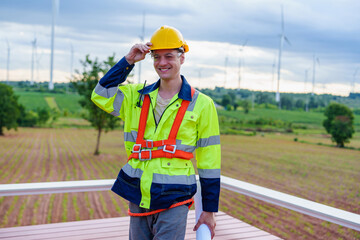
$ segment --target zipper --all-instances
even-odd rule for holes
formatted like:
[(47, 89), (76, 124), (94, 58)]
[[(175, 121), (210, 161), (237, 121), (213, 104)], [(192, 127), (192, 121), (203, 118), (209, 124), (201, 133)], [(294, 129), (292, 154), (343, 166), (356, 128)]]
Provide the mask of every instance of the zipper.
[[(158, 125), (160, 122), (162, 118), (162, 117), (167, 109), (174, 103), (180, 98), (178, 98), (176, 99), (172, 102), (169, 104), (168, 105), (165, 109), (160, 117), (159, 122), (157, 123), (155, 118), (154, 109), (153, 107), (153, 110), (152, 110), (155, 123), (155, 127), (156, 125), (154, 133), (156, 132)], [(151, 102), (151, 97), (150, 100)], [(152, 104), (151, 105), (152, 107)]]

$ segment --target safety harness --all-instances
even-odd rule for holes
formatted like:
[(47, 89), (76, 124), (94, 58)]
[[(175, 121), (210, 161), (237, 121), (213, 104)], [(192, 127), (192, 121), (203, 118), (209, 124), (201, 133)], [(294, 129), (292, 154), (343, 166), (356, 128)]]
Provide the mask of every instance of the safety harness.
[[(160, 141), (146, 140), (145, 141), (144, 136), (146, 125), (150, 104), (150, 99), (149, 95), (145, 95), (140, 117), (137, 137), (136, 142), (133, 146), (132, 153), (130, 155), (128, 160), (133, 158), (141, 161), (145, 161), (150, 160), (154, 158), (177, 158), (189, 160), (193, 157), (193, 153), (180, 150), (177, 149), (176, 144), (176, 138), (181, 124), (189, 104), (191, 102), (183, 99), (174, 121), (167, 140), (158, 140)], [(195, 89), (191, 88), (191, 93), (193, 97)], [(151, 150), (157, 146), (158, 150)]]
[[(137, 137), (136, 142), (133, 146), (132, 152), (127, 160), (134, 159), (138, 159), (141, 161), (146, 161), (150, 160), (154, 158), (178, 158), (182, 159), (189, 160), (193, 157), (193, 153), (180, 150), (177, 149), (176, 142), (176, 138), (181, 124), (188, 107), (191, 102), (187, 100), (183, 100), (179, 109), (176, 116), (168, 137), (168, 139), (164, 140), (155, 141), (151, 140), (145, 140), (144, 136), (150, 105), (150, 99), (149, 95), (145, 95), (139, 121), (138, 133)], [(189, 210), (195, 200), (189, 199), (184, 201), (173, 204), (169, 208), (165, 209), (160, 209), (148, 212), (142, 213), (133, 213), (128, 210), (128, 214), (133, 217), (146, 216), (152, 215), (184, 204), (189, 204)], [(191, 95), (193, 96), (195, 92), (195, 88), (191, 88)], [(158, 150), (151, 150), (157, 146)]]

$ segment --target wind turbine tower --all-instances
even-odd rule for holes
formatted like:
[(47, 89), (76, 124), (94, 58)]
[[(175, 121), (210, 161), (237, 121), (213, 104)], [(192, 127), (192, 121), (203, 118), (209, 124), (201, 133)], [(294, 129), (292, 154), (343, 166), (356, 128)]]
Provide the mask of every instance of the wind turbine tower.
[(276, 58), (275, 56), (274, 61), (272, 67), (272, 80), (271, 87), (271, 91), (274, 91), (274, 87), (275, 73), (276, 62)]
[(276, 102), (278, 102), (279, 108), (280, 109), (281, 107), (280, 96), (279, 87), (280, 89), (281, 69), (281, 62), (282, 50), (284, 42), (285, 40), (290, 46), (290, 43), (286, 36), (285, 37), (284, 28), (284, 21), (283, 6), (281, 6), (281, 27), (282, 31), (280, 37), (279, 51), (278, 64), (278, 72), (277, 87), (276, 98)]
[(6, 79), (8, 85), (9, 83), (9, 76), (10, 60), (10, 45), (8, 39), (6, 39), (7, 45), (7, 77)]
[(305, 99), (306, 97), (305, 102), (305, 109), (307, 113), (308, 111), (308, 101), (309, 103), (308, 99), (307, 88), (308, 72), (308, 69), (305, 70), (305, 76), (304, 87)]
[(72, 78), (73, 72), (73, 65), (74, 51), (73, 45), (71, 43), (70, 48), (71, 46), (70, 52), (71, 50), (71, 54), (70, 58), (71, 56), (70, 63), (70, 78)]
[(34, 39), (31, 43), (32, 45), (32, 50), (31, 67), (31, 79), (30, 84), (33, 85), (34, 83), (34, 68), (36, 56), (36, 46), (37, 40), (35, 36)]
[(48, 85), (49, 90), (53, 90), (54, 89), (53, 78), (53, 70), (54, 52), (54, 44), (55, 26), (56, 16), (58, 12), (59, 6), (59, 0), (53, 0), (52, 3), (52, 10), (53, 10), (52, 15), (52, 19), (51, 38), (51, 50), (50, 69), (50, 76), (49, 87)]
[(320, 64), (319, 61), (319, 57), (318, 59), (314, 53), (313, 58), (313, 71), (312, 86), (312, 91), (311, 95), (314, 96), (315, 83), (316, 75), (316, 63)]
[(357, 68), (354, 73), (353, 75), (353, 79), (351, 92), (354, 93), (355, 93), (355, 88), (356, 76), (359, 69), (360, 68)]
[(228, 60), (228, 56), (226, 56), (225, 59), (225, 64), (224, 79), (224, 89), (226, 87), (227, 77), (227, 70)]
[[(145, 10), (143, 13), (142, 31), (142, 32), (140, 36), (140, 39), (142, 43), (144, 42), (145, 32)], [(139, 68), (139, 72), (138, 81), (139, 85), (141, 82), (141, 60), (138, 64)]]
[(240, 52), (240, 54), (238, 66), (238, 90), (240, 91), (241, 82), (242, 76), (242, 67), (243, 55), (243, 51), (247, 43), (247, 39), (242, 46), (241, 46), (239, 50)]

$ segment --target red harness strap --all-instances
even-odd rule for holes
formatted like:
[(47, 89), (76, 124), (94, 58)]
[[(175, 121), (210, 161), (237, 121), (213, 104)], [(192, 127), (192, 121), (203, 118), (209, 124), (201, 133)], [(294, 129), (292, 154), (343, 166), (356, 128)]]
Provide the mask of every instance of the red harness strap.
[(154, 210), (149, 212), (141, 213), (132, 213), (129, 208), (128, 211), (128, 215), (134, 217), (140, 217), (149, 216), (157, 213), (162, 212), (169, 209), (179, 206), (187, 204), (189, 204), (188, 208), (190, 209), (194, 202), (194, 200), (193, 199), (189, 199), (184, 201), (176, 203), (172, 205), (168, 208), (166, 209), (162, 209)]
[[(174, 122), (170, 131), (168, 139), (164, 140), (155, 141), (149, 140), (144, 139), (145, 130), (150, 106), (150, 99), (149, 95), (145, 95), (143, 104), (140, 116), (139, 123), (138, 132), (136, 142), (133, 147), (132, 153), (129, 157), (128, 161), (133, 158), (138, 159), (143, 161), (147, 160), (151, 160), (153, 158), (158, 158), (162, 157), (167, 158), (179, 158), (189, 160), (194, 157), (192, 153), (176, 149), (176, 138), (181, 124), (187, 109), (191, 101), (183, 100), (175, 118)], [(152, 148), (163, 146), (163, 149), (151, 150)], [(191, 88), (192, 97), (195, 92), (195, 89)]]

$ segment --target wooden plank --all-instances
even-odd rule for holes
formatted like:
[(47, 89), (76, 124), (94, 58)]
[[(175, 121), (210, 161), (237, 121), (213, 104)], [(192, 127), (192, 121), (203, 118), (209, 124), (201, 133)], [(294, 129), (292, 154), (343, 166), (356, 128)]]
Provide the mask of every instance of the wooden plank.
[(130, 218), (131, 217), (120, 217), (116, 218), (108, 218), (91, 220), (87, 220), (68, 222), (47, 224), (45, 224), (26, 226), (13, 227), (0, 229), (0, 233), (11, 232), (26, 231), (30, 228), (35, 230), (39, 229), (58, 228), (63, 228), (75, 226), (80, 226), (85, 225), (83, 226), (90, 225), (105, 224), (118, 223), (128, 223)]
[[(129, 217), (121, 217), (119, 218), (112, 218), (92, 220), (78, 221), (74, 222), (58, 223), (29, 226), (16, 227), (0, 229), (0, 239), (17, 240), (21, 240), (25, 239), (30, 240), (52, 240), (56, 239), (60, 240), (98, 240), (102, 239), (106, 240), (117, 239), (128, 239)], [(230, 216), (222, 212), (216, 213), (217, 226), (215, 240), (236, 239), (263, 240), (274, 240), (279, 238)], [(196, 233), (192, 230), (195, 224), (195, 211), (190, 211), (188, 215), (188, 219), (185, 239), (190, 240), (196, 240)]]

